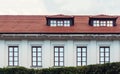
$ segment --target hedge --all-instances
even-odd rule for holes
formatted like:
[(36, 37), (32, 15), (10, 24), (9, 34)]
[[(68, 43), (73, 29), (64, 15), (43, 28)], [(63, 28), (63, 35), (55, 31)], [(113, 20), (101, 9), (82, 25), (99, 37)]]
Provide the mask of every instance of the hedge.
[(32, 69), (21, 67), (16, 67), (10, 68), (8, 67), (4, 68), (0, 68), (0, 74), (120, 74), (120, 62), (115, 62), (117, 63), (110, 63), (104, 64), (90, 65), (86, 66), (74, 67), (68, 67), (54, 68), (39, 69)]

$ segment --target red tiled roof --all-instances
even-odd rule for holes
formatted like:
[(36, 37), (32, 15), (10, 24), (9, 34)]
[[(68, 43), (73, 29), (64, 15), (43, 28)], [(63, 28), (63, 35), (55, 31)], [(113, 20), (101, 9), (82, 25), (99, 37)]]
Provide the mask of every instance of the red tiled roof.
[[(76, 15), (70, 16), (72, 15), (68, 16), (70, 15), (56, 15), (54, 16), (50, 15), (52, 16), (46, 15), (25, 15), (27, 16), (23, 15), (1, 15), (0, 18), (0, 33), (120, 33), (120, 17), (118, 16), (109, 16), (103, 15), (93, 16), (94, 17), (99, 17), (97, 18), (101, 17), (108, 18), (118, 17), (116, 21), (117, 26), (111, 27), (94, 27), (89, 25), (89, 18), (92, 17), (92, 16), (84, 16)], [(60, 17), (64, 18), (69, 17), (74, 17), (74, 26), (68, 27), (53, 27), (47, 26), (46, 17), (55, 17), (62, 18)]]

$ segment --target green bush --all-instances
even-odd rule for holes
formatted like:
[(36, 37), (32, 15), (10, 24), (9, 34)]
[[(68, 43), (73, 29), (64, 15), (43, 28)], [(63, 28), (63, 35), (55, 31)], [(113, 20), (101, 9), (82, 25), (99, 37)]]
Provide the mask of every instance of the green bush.
[(102, 64), (90, 65), (86, 66), (72, 67), (67, 67), (57, 68), (53, 68), (39, 69), (30, 69), (22, 67), (16, 67), (10, 68), (8, 67), (4, 68), (0, 68), (0, 74), (120, 74), (120, 62), (115, 62), (117, 63), (112, 63)]

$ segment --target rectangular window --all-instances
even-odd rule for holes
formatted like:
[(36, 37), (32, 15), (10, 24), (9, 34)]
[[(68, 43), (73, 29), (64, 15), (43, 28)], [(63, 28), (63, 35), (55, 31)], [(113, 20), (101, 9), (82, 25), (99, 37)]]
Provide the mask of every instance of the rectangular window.
[(60, 19), (62, 20), (50, 20), (50, 26), (68, 26), (68, 28), (71, 24), (70, 20), (64, 20)]
[(64, 66), (64, 47), (62, 46), (55, 46), (54, 49), (54, 66), (60, 67), (58, 66)]
[(99, 60), (100, 64), (109, 63), (110, 61), (110, 47), (100, 47), (99, 54), (99, 58), (100, 56)]
[(11, 66), (18, 66), (19, 64), (19, 51), (18, 46), (9, 46), (8, 49), (8, 65)]
[(99, 26), (97, 27), (102, 26), (112, 27), (113, 25), (113, 21), (111, 20), (93, 20), (93, 26)]
[(77, 66), (82, 66), (87, 65), (87, 47), (83, 46), (84, 47), (80, 46), (80, 48), (78, 45), (77, 50)]
[(42, 65), (42, 50), (41, 46), (32, 46), (32, 66), (35, 67), (41, 67)]

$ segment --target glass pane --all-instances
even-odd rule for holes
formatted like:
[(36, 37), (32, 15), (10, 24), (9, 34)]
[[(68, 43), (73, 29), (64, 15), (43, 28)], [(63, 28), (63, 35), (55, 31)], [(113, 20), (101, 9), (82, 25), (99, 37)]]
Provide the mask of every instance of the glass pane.
[(63, 66), (63, 62), (60, 62), (60, 66)]
[(82, 56), (86, 56), (86, 53), (82, 53)]
[(100, 52), (104, 52), (104, 48), (100, 48)]
[(81, 61), (81, 58), (78, 58), (78, 61)]
[(33, 48), (33, 52), (36, 52), (36, 48)]
[(17, 52), (18, 50), (17, 46), (16, 48), (15, 46), (14, 51)]
[(9, 52), (9, 56), (13, 56), (13, 52)]
[(109, 58), (107, 57), (106, 56), (105, 61), (109, 61)]
[(84, 57), (82, 57), (82, 61), (86, 61), (86, 58)]
[(41, 52), (41, 48), (38, 48), (38, 52)]
[(14, 65), (17, 66), (18, 64), (18, 62), (14, 62)]
[(58, 62), (55, 62), (55, 66), (58, 66)]
[(104, 62), (100, 62), (100, 64), (104, 64)]
[(82, 48), (82, 52), (86, 52), (86, 48)]
[(14, 53), (14, 56), (18, 56), (18, 53)]
[(33, 66), (36, 66), (36, 62), (33, 62)]
[(58, 56), (58, 53), (55, 53), (55, 56)]
[(100, 53), (100, 56), (104, 56), (104, 53)]
[(13, 57), (9, 57), (9, 61), (13, 61)]
[(100, 58), (100, 61), (104, 61), (104, 58)]
[(9, 51), (13, 51), (13, 48), (11, 47), (9, 47)]
[(18, 61), (18, 57), (14, 57), (14, 61)]
[(63, 52), (63, 48), (60, 48), (60, 52)]
[(81, 56), (81, 53), (78, 53), (77, 56)]
[(38, 62), (38, 66), (42, 66), (42, 63), (40, 62)]
[(109, 53), (105, 53), (105, 56), (109, 56)]
[(63, 56), (63, 53), (60, 53), (60, 56)]
[(86, 66), (86, 62), (82, 62), (83, 67), (85, 64)]
[(36, 57), (33, 57), (33, 61), (36, 61)]
[(58, 61), (58, 57), (55, 57), (55, 61)]
[(36, 56), (36, 53), (33, 53), (33, 56)]
[(109, 52), (109, 48), (105, 48), (105, 52)]
[(60, 57), (60, 61), (63, 61), (63, 57)]
[(41, 53), (38, 53), (38, 56), (41, 56)]
[(58, 52), (58, 48), (55, 48), (55, 52)]
[(43, 61), (41, 59), (43, 58), (39, 57), (38, 56), (38, 61)]
[(77, 65), (80, 66), (81, 66), (81, 62), (77, 62)]
[(77, 51), (80, 52), (81, 52), (81, 48), (77, 48)]
[(13, 66), (13, 62), (9, 62), (9, 65), (12, 66)]

